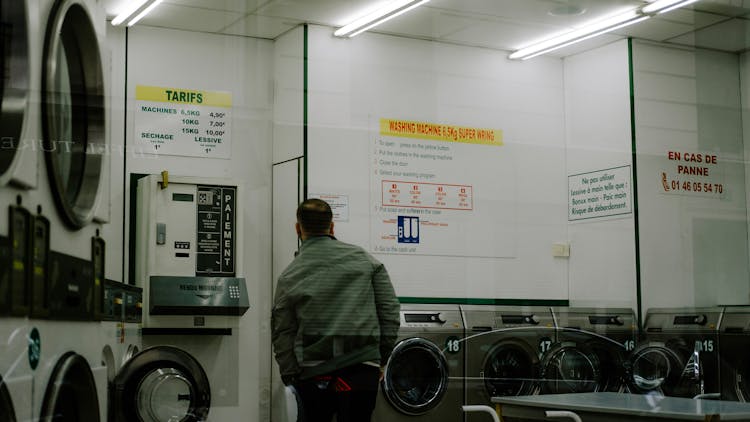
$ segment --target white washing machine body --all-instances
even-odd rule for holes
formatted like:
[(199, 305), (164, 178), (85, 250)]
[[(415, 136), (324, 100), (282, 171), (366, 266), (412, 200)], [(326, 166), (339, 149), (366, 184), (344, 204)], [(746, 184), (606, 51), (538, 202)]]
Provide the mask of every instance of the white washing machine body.
[[(105, 240), (98, 236), (109, 215), (109, 134), (106, 123), (109, 111), (108, 75), (102, 43), (106, 29), (106, 15), (98, 0), (28, 0), (7, 2), (2, 4), (24, 4), (27, 14), (28, 64), (28, 90), (24, 100), (16, 102), (17, 110), (24, 110), (20, 132), (12, 138), (18, 149), (9, 165), (0, 171), (0, 204), (16, 204), (15, 208), (0, 208), (0, 237), (26, 240), (26, 252), (13, 257), (13, 268), (25, 267), (24, 289), (25, 299), (19, 301), (18, 312), (31, 315), (28, 324), (38, 340), (39, 363), (32, 373), (33, 392), (31, 418), (45, 420), (53, 411), (61, 415), (54, 420), (106, 420), (108, 355), (115, 355), (105, 336), (104, 324), (100, 321)], [(1, 120), (9, 116), (4, 94)]]
[(110, 347), (104, 344), (103, 336), (104, 332), (101, 323), (66, 321), (39, 321), (32, 321), (39, 337), (40, 360), (38, 368), (34, 371), (33, 416), (34, 420), (49, 421), (53, 420), (69, 422), (80, 421), (106, 421), (107, 391), (107, 366), (103, 363), (108, 355), (112, 353)]

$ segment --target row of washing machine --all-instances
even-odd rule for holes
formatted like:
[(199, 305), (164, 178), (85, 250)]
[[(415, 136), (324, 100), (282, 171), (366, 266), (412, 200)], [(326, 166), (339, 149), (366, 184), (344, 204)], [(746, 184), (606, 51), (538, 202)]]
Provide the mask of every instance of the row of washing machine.
[(559, 307), (402, 304), (399, 339), (387, 364), (373, 421), (447, 422), (481, 420), (481, 416), (462, 415), (461, 405), (491, 404), (491, 397), (604, 391), (689, 397), (697, 396), (744, 401), (750, 400), (750, 390), (746, 380), (750, 373), (750, 365), (744, 355), (750, 344), (750, 307), (718, 308), (652, 309), (644, 319), (643, 335), (639, 335), (636, 317), (632, 309), (606, 309)]

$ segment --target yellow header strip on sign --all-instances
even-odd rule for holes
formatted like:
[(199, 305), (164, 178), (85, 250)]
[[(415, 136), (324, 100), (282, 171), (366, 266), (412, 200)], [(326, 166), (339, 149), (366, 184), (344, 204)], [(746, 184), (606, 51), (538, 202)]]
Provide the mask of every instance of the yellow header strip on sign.
[(232, 105), (231, 92), (221, 92), (181, 89), (177, 88), (136, 85), (136, 100), (184, 104), (190, 104), (200, 106), (208, 106), (230, 108)]
[(423, 139), (471, 144), (490, 145), (499, 146), (503, 145), (502, 138), (502, 131), (497, 129), (487, 129), (447, 125), (424, 122), (420, 122), (380, 118), (380, 135), (387, 136)]

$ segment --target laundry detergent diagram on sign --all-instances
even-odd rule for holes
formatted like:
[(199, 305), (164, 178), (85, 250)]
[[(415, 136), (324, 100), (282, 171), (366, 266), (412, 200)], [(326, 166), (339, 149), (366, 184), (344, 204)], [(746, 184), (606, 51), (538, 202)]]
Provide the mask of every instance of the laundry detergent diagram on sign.
[(509, 257), (515, 255), (515, 168), (512, 159), (503, 146), (501, 130), (382, 118), (378, 130), (373, 132), (370, 160), (371, 189), (371, 250), (376, 253), (382, 253), (478, 257)]

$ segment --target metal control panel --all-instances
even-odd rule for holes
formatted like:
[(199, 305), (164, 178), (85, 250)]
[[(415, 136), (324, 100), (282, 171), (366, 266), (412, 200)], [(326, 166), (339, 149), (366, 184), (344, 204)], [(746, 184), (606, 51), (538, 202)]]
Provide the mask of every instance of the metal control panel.
[(554, 307), (552, 310), (557, 327), (563, 329), (579, 330), (589, 332), (602, 334), (616, 332), (624, 332), (631, 333), (634, 337), (637, 326), (635, 315), (633, 310), (628, 308), (578, 308)]
[(644, 323), (644, 329), (647, 333), (670, 332), (718, 332), (721, 322), (724, 310), (722, 307), (710, 308), (694, 308), (690, 309), (684, 308), (668, 308), (650, 309), (647, 313)]
[(410, 310), (401, 312), (401, 328), (422, 328), (429, 330), (454, 329), (463, 326), (463, 322), (459, 311), (441, 310), (442, 311), (432, 310)]
[(229, 316), (242, 316), (249, 306), (242, 261), (243, 242), (242, 235), (242, 190), (240, 184), (232, 180), (185, 177), (166, 178), (162, 175), (149, 175), (138, 180), (136, 235), (136, 285), (143, 288), (143, 322), (145, 328), (230, 328), (238, 325), (238, 319)]

